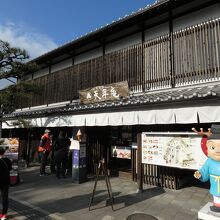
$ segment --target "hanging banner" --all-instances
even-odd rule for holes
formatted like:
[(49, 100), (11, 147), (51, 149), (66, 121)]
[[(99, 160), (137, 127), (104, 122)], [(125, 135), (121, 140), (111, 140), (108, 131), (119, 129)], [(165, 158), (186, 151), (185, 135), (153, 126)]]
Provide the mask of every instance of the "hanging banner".
[(207, 139), (197, 135), (194, 133), (166, 133), (146, 132), (142, 132), (142, 163), (149, 164), (165, 166), (196, 170), (200, 168), (204, 163), (207, 158), (206, 153), (206, 141)]
[(80, 102), (84, 104), (95, 103), (106, 101), (109, 101), (118, 100), (122, 98), (127, 98), (129, 97), (128, 82), (126, 81), (121, 82), (112, 84), (111, 84), (100, 86), (98, 86), (79, 91)]
[(17, 179), (18, 177), (18, 157), (19, 139), (17, 138), (0, 138), (0, 147), (5, 148), (6, 151), (5, 152), (4, 156), (10, 159), (12, 163), (12, 170), (10, 171), (10, 175), (11, 183), (12, 185), (18, 181)]

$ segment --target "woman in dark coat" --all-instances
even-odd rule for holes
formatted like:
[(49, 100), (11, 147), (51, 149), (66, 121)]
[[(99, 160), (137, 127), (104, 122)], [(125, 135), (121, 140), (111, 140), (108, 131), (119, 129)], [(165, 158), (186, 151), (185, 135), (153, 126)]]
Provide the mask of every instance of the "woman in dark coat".
[(10, 181), (10, 170), (12, 169), (12, 165), (10, 160), (9, 159), (4, 157), (5, 149), (1, 147), (0, 148), (0, 188), (2, 199), (2, 211), (0, 214), (0, 219), (2, 219), (2, 220), (7, 218), (8, 204), (8, 196)]
[(54, 157), (53, 156), (54, 163), (56, 167), (56, 176), (59, 180), (60, 176), (61, 173), (64, 179), (66, 174), (66, 169), (68, 157), (68, 153), (70, 144), (70, 141), (66, 136), (65, 132), (61, 131), (60, 131), (58, 139), (55, 141), (53, 145)]

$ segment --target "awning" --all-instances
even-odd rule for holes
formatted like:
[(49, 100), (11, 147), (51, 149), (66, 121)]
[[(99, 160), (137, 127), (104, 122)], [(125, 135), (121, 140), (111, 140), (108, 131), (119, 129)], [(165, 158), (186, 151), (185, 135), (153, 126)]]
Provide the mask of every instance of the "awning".
[[(220, 106), (211, 105), (213, 106), (182, 107), (178, 108), (155, 109), (145, 110), (124, 111), (116, 112), (107, 112), (87, 114), (67, 115), (44, 117), (37, 118), (27, 119), (30, 123), (32, 127), (60, 127), (67, 126), (71, 127), (78, 126), (110, 126), (133, 125), (141, 125), (164, 124), (185, 124), (198, 123), (198, 121), (201, 123), (205, 123), (220, 122)], [(12, 126), (13, 121), (7, 121), (7, 125), (4, 121), (3, 124), (3, 128), (12, 128), (16, 126)]]

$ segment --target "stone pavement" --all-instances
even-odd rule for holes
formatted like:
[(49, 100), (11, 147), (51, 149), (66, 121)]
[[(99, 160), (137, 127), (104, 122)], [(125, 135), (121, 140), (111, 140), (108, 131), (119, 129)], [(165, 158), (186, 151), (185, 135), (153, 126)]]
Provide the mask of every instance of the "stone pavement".
[(80, 184), (72, 183), (71, 178), (61, 179), (58, 180), (54, 175), (39, 177), (39, 167), (30, 167), (21, 171), (22, 182), (18, 185), (10, 188), (10, 204), (9, 219), (13, 220), (34, 219), (46, 219), (63, 220), (61, 219), (72, 220), (124, 220), (130, 215), (134, 213), (145, 213), (154, 216), (159, 220), (190, 220), (197, 219), (198, 210), (213, 198), (209, 195), (208, 189), (199, 187), (191, 186), (178, 190), (172, 190), (146, 185), (144, 185), (144, 193), (137, 193), (137, 183), (126, 179), (111, 176), (110, 180), (114, 197), (114, 211), (112, 211), (110, 203), (106, 200), (108, 197), (106, 185), (104, 179), (98, 181), (97, 189), (93, 204), (90, 212), (88, 207), (95, 179), (91, 179), (87, 182)]

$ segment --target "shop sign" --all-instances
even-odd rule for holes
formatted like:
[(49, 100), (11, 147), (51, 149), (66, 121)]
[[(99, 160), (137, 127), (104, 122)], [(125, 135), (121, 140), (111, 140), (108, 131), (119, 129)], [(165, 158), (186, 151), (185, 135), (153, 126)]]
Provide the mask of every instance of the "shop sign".
[(81, 151), (77, 150), (73, 150), (72, 159), (73, 168), (79, 168), (79, 152)]
[(99, 86), (82, 90), (79, 91), (80, 102), (84, 104), (95, 103), (107, 101), (111, 101), (118, 100), (122, 98), (129, 98), (128, 83), (127, 81), (123, 81), (118, 83), (110, 84), (102, 86)]
[(12, 163), (12, 171), (11, 169), (10, 174), (11, 182), (13, 181), (14, 177), (17, 178), (18, 174), (18, 155), (19, 143), (19, 139), (17, 138), (0, 138), (0, 147), (5, 148), (6, 151), (5, 152), (4, 156), (10, 159)]
[(131, 159), (131, 147), (129, 146), (112, 146), (112, 157), (124, 159)]
[(73, 138), (70, 139), (71, 143), (70, 146), (70, 150), (79, 150), (80, 149), (80, 145), (78, 140), (74, 140)]
[(199, 136), (194, 133), (170, 133), (142, 132), (142, 163), (172, 167), (182, 168), (187, 169), (191, 169), (195, 170), (200, 168), (204, 163), (207, 158), (206, 155), (206, 139)]
[(72, 142), (70, 142), (74, 145), (70, 148), (73, 149), (72, 161), (73, 167), (74, 168), (78, 168), (76, 169), (86, 167), (86, 144), (87, 143), (83, 142), (76, 141), (72, 139)]

